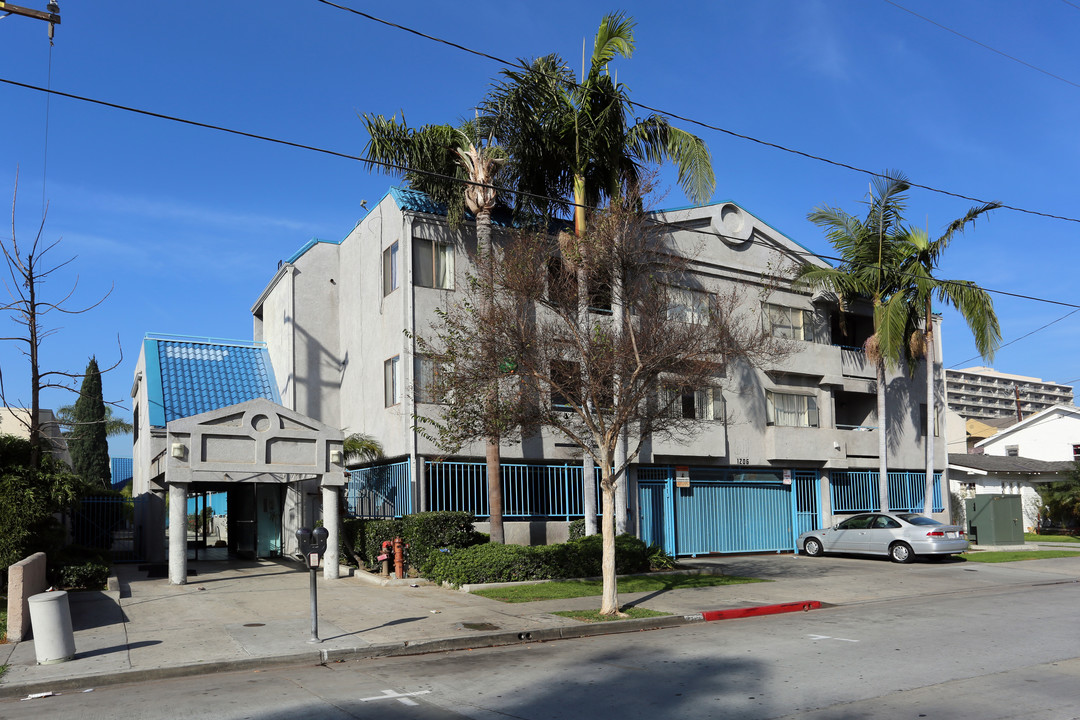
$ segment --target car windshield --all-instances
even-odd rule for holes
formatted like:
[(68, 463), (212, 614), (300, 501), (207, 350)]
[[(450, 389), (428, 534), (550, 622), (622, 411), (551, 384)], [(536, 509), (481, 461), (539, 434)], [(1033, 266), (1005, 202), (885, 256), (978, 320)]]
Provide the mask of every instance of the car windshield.
[(931, 518), (922, 515), (909, 513), (897, 515), (903, 520), (913, 525), (929, 526), (932, 525), (941, 525), (941, 523)]

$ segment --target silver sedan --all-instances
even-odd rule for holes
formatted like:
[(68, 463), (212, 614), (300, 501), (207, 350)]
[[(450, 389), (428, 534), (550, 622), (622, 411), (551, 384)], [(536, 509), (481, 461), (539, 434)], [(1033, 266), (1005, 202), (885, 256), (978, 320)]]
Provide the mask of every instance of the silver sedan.
[(912, 513), (865, 513), (852, 516), (831, 527), (805, 532), (799, 536), (798, 545), (807, 556), (819, 556), (826, 552), (862, 554), (887, 555), (893, 562), (910, 563), (918, 555), (941, 557), (966, 551), (968, 547), (965, 531), (957, 525), (946, 525), (923, 515)]

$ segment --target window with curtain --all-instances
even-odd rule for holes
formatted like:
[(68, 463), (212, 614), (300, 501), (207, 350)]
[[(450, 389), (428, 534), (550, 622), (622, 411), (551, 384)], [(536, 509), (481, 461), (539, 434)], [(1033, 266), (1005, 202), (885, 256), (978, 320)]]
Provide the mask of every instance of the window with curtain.
[(819, 427), (819, 419), (816, 398), (809, 395), (766, 391), (767, 424), (771, 425), (793, 427)]
[(783, 306), (770, 303), (765, 303), (763, 310), (763, 319), (765, 328), (773, 337), (809, 341), (814, 341), (813, 328), (813, 315), (812, 311)]
[(395, 356), (384, 361), (384, 399), (385, 407), (390, 407), (399, 404), (401, 400), (400, 361), (400, 356)]
[(702, 291), (679, 287), (669, 287), (668, 292), (669, 305), (668, 314), (670, 320), (696, 324), (708, 324), (710, 315), (710, 297), (708, 293)]
[(664, 389), (664, 395), (661, 399), (665, 402), (670, 417), (675, 418), (705, 420), (721, 420), (725, 418), (723, 397), (719, 387), (711, 387), (695, 389), (690, 387), (676, 388), (669, 387)]
[(439, 365), (436, 360), (428, 356), (419, 355), (415, 357), (414, 368), (414, 398), (419, 403), (434, 403), (438, 402), (434, 394), (433, 386), (439, 374)]
[(454, 289), (454, 250), (453, 245), (419, 238), (413, 238), (413, 281), (416, 286), (450, 290)]

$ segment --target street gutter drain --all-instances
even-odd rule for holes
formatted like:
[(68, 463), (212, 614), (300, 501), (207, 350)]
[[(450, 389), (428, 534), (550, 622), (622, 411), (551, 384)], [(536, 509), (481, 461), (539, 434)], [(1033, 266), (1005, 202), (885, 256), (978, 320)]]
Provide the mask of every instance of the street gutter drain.
[(244, 627), (248, 627), (252, 628), (257, 627), (263, 627), (266, 625), (263, 623), (247, 623), (249, 624), (244, 624)]
[(462, 627), (466, 629), (482, 631), (495, 631), (500, 629), (499, 626), (484, 622), (478, 622), (476, 623), (462, 623)]

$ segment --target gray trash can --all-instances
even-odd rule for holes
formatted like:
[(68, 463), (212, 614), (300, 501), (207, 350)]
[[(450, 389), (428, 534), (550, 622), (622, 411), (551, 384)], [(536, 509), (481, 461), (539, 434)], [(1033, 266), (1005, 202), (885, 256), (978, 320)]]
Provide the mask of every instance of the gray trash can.
[(68, 597), (66, 591), (55, 591), (34, 595), (28, 598), (29, 609), (37, 663), (41, 665), (58, 663), (72, 659), (75, 653), (75, 649)]

